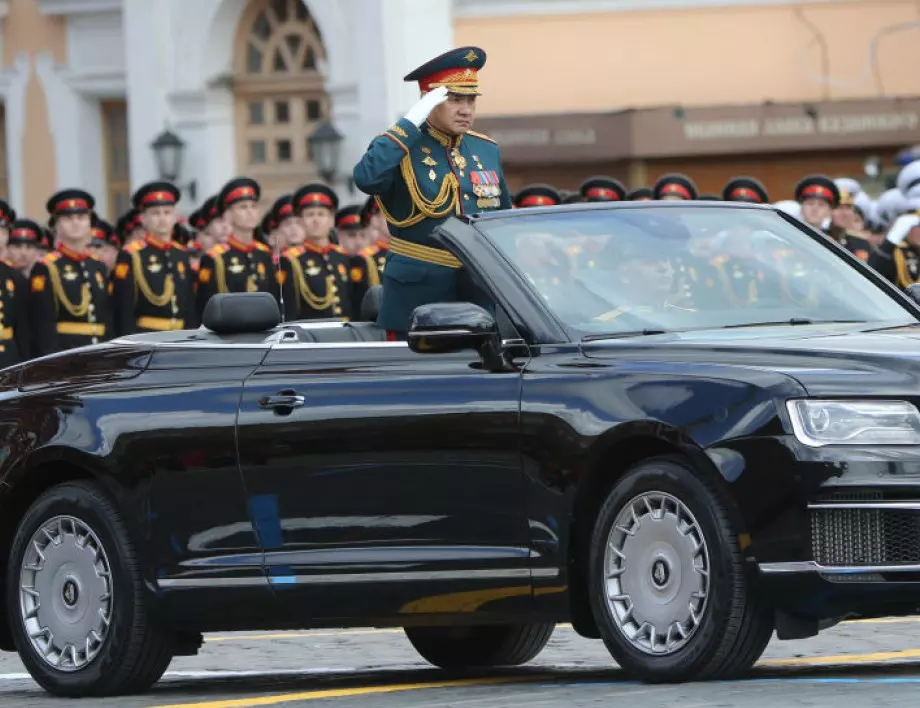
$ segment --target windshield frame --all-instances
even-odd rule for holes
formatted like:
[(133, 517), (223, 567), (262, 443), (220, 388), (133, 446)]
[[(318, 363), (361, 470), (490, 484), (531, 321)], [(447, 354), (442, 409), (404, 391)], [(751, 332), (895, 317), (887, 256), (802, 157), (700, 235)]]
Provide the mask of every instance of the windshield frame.
[[(772, 206), (734, 202), (643, 201), (639, 202), (585, 203), (512, 210), (503, 210), (468, 216), (468, 222), (494, 250), (497, 257), (516, 275), (521, 286), (528, 292), (529, 296), (543, 302), (542, 294), (505, 250), (492, 236), (488, 226), (492, 222), (531, 218), (537, 215), (545, 216), (609, 210), (678, 209), (754, 210), (767, 211), (777, 216), (811, 241), (827, 250), (829, 255), (843, 260), (903, 310), (905, 317), (904, 326), (920, 324), (920, 305), (871, 267), (821, 231)], [(546, 314), (564, 331), (569, 342), (577, 342), (594, 333), (586, 332), (562, 320), (550, 306), (543, 303)], [(876, 327), (887, 319), (869, 322), (867, 326)], [(719, 327), (702, 327), (690, 329), (713, 330)]]

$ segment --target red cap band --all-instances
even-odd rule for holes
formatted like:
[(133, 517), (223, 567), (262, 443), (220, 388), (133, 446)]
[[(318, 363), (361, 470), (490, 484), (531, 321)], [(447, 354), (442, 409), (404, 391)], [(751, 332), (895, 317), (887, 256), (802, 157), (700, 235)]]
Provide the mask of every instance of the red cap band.
[(342, 227), (356, 225), (360, 224), (361, 218), (359, 214), (354, 214), (341, 217), (338, 221), (337, 226)]
[(812, 185), (803, 189), (801, 193), (801, 199), (812, 198), (812, 197), (825, 199), (830, 202), (833, 202), (833, 193), (829, 188), (819, 185)]
[(302, 207), (304, 206), (317, 205), (333, 207), (333, 202), (329, 196), (321, 192), (312, 192), (304, 195), (300, 200), (298, 205)]
[(11, 235), (12, 238), (26, 238), (31, 239), (38, 240), (39, 237), (37, 233), (30, 229), (19, 228), (13, 231)]
[(618, 195), (613, 189), (598, 187), (587, 189), (585, 197), (596, 197), (614, 200), (620, 200)]
[(85, 200), (79, 199), (69, 199), (58, 202), (55, 206), (55, 211), (62, 211), (66, 209), (82, 209), (89, 210), (89, 204)]
[(146, 204), (155, 201), (160, 201), (167, 202), (171, 204), (175, 203), (174, 195), (170, 192), (158, 191), (156, 192), (152, 192), (144, 196), (141, 201), (142, 204)]
[(284, 204), (279, 211), (279, 215), (283, 218), (292, 214), (293, 212), (293, 206), (290, 204)]
[(557, 203), (551, 197), (540, 195), (533, 195), (522, 198), (519, 203), (521, 207), (539, 206), (548, 205), (554, 205)]
[(682, 196), (685, 200), (692, 200), (692, 193), (685, 187), (676, 183), (669, 183), (662, 186), (660, 192), (662, 195), (675, 194)]
[(749, 198), (759, 203), (762, 201), (759, 195), (756, 191), (746, 187), (738, 187), (731, 191), (729, 196), (733, 198)]
[(248, 197), (255, 197), (255, 191), (252, 187), (244, 186), (245, 187), (240, 187), (232, 191), (224, 198), (224, 203), (228, 205), (231, 201)]

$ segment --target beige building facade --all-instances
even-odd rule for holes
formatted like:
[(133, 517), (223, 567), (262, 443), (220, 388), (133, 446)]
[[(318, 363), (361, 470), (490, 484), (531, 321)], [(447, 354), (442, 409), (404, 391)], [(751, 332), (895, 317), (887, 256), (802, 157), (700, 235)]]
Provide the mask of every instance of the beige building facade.
[(607, 173), (640, 187), (667, 171), (683, 171), (695, 178), (702, 192), (718, 193), (730, 177), (745, 173), (761, 177), (775, 199), (788, 198), (797, 178), (814, 171), (865, 179), (863, 165), (872, 156), (888, 162), (900, 149), (920, 142), (920, 4), (910, 0), (468, 0), (457, 4), (454, 31), (457, 44), (477, 43), (489, 49), (489, 65), (482, 75), (481, 128), (500, 140), (513, 189), (529, 181), (548, 181), (562, 188), (575, 188), (587, 174)]
[(534, 180), (574, 189), (589, 174), (611, 174), (636, 187), (649, 183), (666, 170), (684, 171), (696, 179), (702, 191), (715, 192), (734, 174), (761, 176), (776, 199), (787, 197), (796, 179), (812, 170), (861, 177), (864, 161), (873, 156), (889, 161), (897, 151), (920, 140), (920, 5), (911, 0), (337, 0), (0, 0), (0, 193), (22, 214), (44, 221), (46, 199), (57, 188), (81, 186), (95, 195), (100, 215), (114, 219), (127, 208), (132, 189), (159, 176), (150, 143), (167, 127), (187, 143), (179, 182), (186, 195), (180, 205), (187, 214), (229, 178), (245, 173), (262, 181), (267, 200), (318, 176), (306, 139), (320, 123), (330, 121), (344, 137), (335, 185), (345, 204), (363, 199), (349, 183), (350, 170), (372, 137), (411, 106), (418, 93), (400, 78), (423, 61), (454, 46), (476, 44), (488, 51), (478, 128), (493, 135), (502, 147), (512, 189)]

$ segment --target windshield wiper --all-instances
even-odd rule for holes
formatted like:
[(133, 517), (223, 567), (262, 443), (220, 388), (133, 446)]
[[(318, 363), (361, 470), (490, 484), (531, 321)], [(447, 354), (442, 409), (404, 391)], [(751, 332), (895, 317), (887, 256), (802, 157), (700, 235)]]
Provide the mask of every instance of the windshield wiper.
[(660, 329), (646, 328), (646, 329), (630, 331), (610, 333), (593, 334), (582, 337), (581, 342), (587, 342), (620, 338), (661, 335), (669, 333), (669, 330)]
[(757, 327), (778, 326), (793, 326), (823, 324), (866, 324), (865, 320), (814, 320), (807, 318), (796, 318), (795, 317), (787, 320), (736, 324), (722, 326), (720, 329), (749, 328)]

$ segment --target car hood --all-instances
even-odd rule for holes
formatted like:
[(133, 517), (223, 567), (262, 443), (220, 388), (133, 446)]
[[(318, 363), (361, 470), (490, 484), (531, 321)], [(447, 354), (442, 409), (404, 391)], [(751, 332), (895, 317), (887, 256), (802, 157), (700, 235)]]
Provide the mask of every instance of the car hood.
[(634, 358), (638, 355), (645, 361), (660, 360), (672, 365), (679, 361), (695, 364), (712, 364), (730, 367), (754, 368), (784, 374), (796, 379), (810, 395), (823, 396), (839, 395), (920, 396), (920, 326), (867, 331), (865, 325), (799, 325), (743, 329), (705, 330), (596, 341), (583, 345), (584, 354), (590, 358)]

